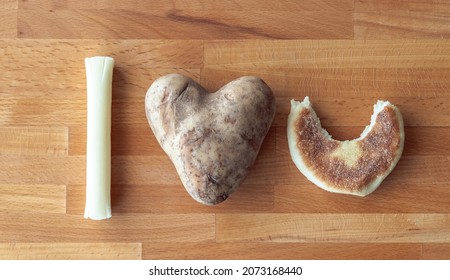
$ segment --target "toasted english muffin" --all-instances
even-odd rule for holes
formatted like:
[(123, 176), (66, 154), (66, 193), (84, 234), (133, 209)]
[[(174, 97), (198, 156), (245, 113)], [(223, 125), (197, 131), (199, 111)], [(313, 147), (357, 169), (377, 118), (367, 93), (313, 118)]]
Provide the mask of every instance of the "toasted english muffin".
[(290, 152), (293, 161), (302, 174), (310, 181), (319, 187), (330, 192), (349, 194), (360, 196), (365, 196), (373, 192), (392, 171), (401, 157), (404, 145), (404, 131), (402, 115), (397, 107), (387, 101), (378, 101), (374, 106), (374, 112), (371, 118), (371, 122), (357, 139), (346, 141), (334, 140), (321, 125), (320, 121), (312, 107), (308, 97), (302, 102), (292, 100), (290, 114), (288, 118), (287, 134)]

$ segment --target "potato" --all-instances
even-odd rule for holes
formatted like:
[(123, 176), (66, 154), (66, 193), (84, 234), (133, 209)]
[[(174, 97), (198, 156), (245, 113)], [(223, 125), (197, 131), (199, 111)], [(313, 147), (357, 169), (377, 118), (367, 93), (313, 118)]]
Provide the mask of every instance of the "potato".
[(146, 115), (152, 130), (162, 148), (171, 159), (186, 190), (196, 201), (208, 205), (214, 205), (226, 200), (246, 176), (254, 162), (275, 115), (275, 99), (271, 90), (260, 78), (247, 76), (239, 78), (229, 83), (214, 93), (209, 93), (192, 79), (178, 74), (170, 74), (157, 79), (150, 87), (146, 95), (145, 101)]

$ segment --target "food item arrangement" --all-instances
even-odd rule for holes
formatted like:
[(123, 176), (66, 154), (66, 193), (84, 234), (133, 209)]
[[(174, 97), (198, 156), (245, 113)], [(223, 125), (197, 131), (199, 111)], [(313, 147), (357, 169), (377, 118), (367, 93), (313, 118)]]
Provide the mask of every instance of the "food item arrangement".
[(187, 192), (198, 202), (209, 205), (217, 204), (224, 201), (244, 179), (256, 158), (262, 143), (272, 123), (275, 113), (275, 100), (271, 89), (260, 79), (256, 77), (242, 77), (229, 83), (214, 93), (209, 93), (192, 79), (176, 74), (171, 74), (157, 79), (150, 87), (146, 95), (145, 102), (146, 115), (152, 130), (161, 146), (172, 161)]
[(288, 120), (287, 135), (291, 157), (302, 174), (316, 185), (325, 190), (332, 192), (364, 196), (368, 195), (376, 189), (390, 172), (394, 169), (402, 154), (404, 143), (404, 132), (402, 115), (397, 107), (386, 101), (378, 101), (374, 106), (374, 111), (370, 123), (358, 138), (350, 141), (335, 141), (321, 125), (320, 121), (312, 107), (308, 97), (302, 102), (291, 100), (291, 110)]
[[(162, 148), (172, 161), (184, 187), (194, 200), (206, 205), (214, 205), (225, 201), (243, 181), (254, 163), (275, 116), (275, 98), (269, 86), (258, 77), (245, 76), (232, 81), (214, 93), (209, 93), (200, 85), (191, 79), (180, 74), (171, 74), (159, 78), (150, 86), (145, 97), (145, 111), (151, 129)], [(404, 144), (404, 132), (402, 116), (398, 108), (386, 101), (379, 101), (375, 104), (371, 122), (357, 139), (349, 141), (335, 141), (322, 126), (307, 97), (301, 102), (291, 100), (291, 111), (288, 118), (287, 134), (290, 153), (293, 161), (303, 175), (320, 188), (332, 192), (364, 196), (374, 191), (394, 168), (401, 156)], [(111, 94), (114, 60), (110, 57), (96, 57), (85, 59), (87, 83), (87, 150), (86, 197), (85, 218), (98, 220), (111, 218), (110, 186), (111, 182)]]

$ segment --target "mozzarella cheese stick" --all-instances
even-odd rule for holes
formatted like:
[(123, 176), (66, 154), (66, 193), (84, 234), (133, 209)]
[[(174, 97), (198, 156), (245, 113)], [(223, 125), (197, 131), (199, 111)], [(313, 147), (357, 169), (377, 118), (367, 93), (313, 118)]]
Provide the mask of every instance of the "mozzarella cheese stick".
[(111, 217), (111, 199), (110, 195), (111, 177), (111, 114), (112, 92), (112, 78), (114, 63), (114, 58), (103, 56), (96, 56), (85, 59), (87, 86), (87, 139), (86, 162), (86, 202), (84, 218), (96, 220), (107, 219)]

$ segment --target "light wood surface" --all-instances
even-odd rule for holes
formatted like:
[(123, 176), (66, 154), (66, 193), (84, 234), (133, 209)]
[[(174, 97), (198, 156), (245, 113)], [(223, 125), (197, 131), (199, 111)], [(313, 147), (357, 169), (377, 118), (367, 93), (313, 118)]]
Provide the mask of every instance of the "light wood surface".
[[(450, 136), (450, 2), (445, 0), (421, 1), (356, 0), (334, 1), (329, 0), (285, 1), (245, 0), (238, 1), (200, 0), (150, 1), (0, 0), (0, 7), (0, 153), (0, 259), (450, 259)], [(186, 193), (171, 162), (159, 146), (148, 125), (144, 109), (144, 96), (152, 81), (162, 75), (176, 72), (192, 77), (210, 91), (215, 91), (232, 79), (245, 75), (261, 76), (273, 90), (277, 101), (276, 117), (253, 168), (245, 181), (228, 201), (213, 207), (200, 205)], [(286, 125), (290, 99), (303, 99), (308, 94), (324, 125), (337, 140), (357, 138), (369, 121), (373, 104), (379, 99), (386, 99), (398, 105), (404, 116), (406, 137), (404, 154), (395, 170), (372, 195), (362, 198), (328, 193), (314, 186), (301, 175), (290, 159), (286, 136)], [(116, 61), (113, 80), (112, 129), (112, 219), (105, 221), (84, 220), (86, 129), (86, 89), (84, 57), (110, 54)]]

